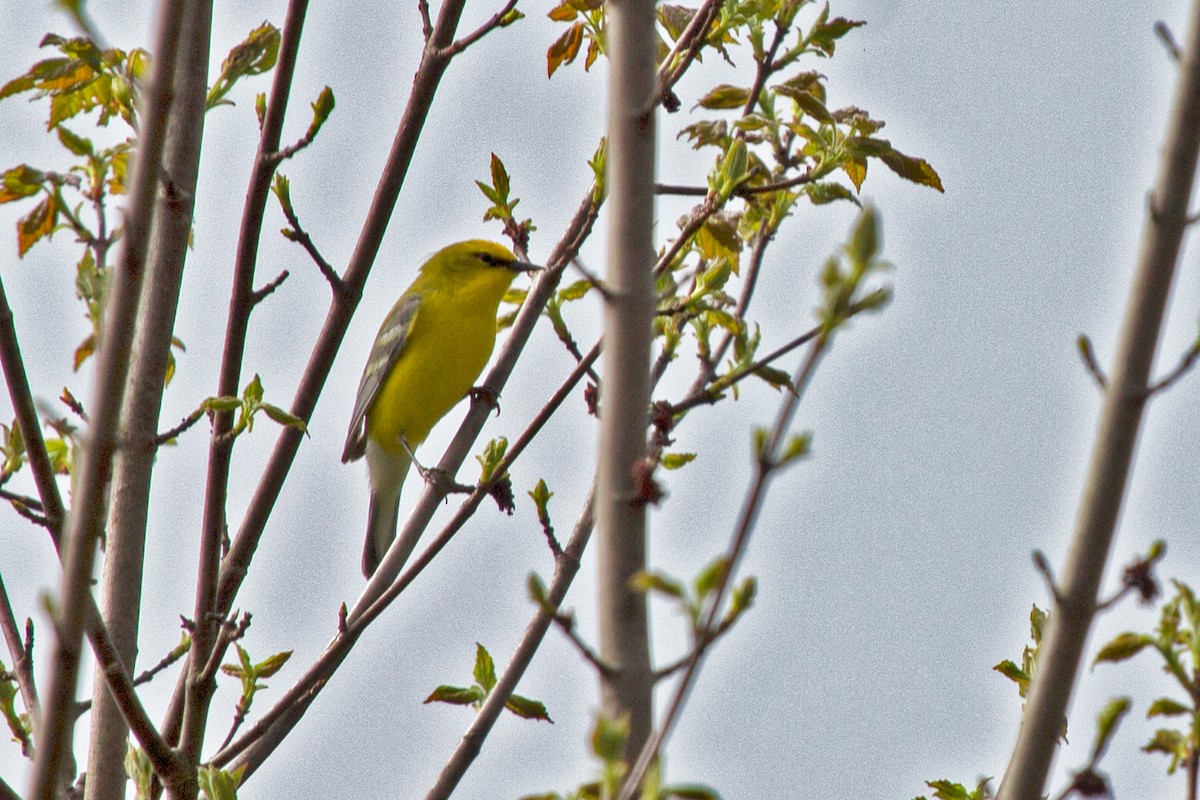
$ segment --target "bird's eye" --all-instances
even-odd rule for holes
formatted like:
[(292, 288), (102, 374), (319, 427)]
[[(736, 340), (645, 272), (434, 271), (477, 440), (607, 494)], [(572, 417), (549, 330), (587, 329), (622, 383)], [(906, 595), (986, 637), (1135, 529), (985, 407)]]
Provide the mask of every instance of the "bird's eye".
[(476, 254), (478, 259), (490, 266), (501, 266), (505, 263), (500, 259), (489, 253), (481, 252)]

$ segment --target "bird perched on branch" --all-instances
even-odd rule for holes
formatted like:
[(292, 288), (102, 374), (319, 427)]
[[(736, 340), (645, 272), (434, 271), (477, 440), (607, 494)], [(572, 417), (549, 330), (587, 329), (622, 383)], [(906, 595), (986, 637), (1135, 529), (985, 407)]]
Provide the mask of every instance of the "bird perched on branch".
[(362, 563), (363, 574), (370, 579), (396, 535), (399, 501), (403, 481), (413, 461), (413, 452), (425, 439), (435, 424), (469, 392), (491, 355), (495, 341), (498, 306), (517, 274), (540, 268), (518, 260), (508, 248), (489, 241), (471, 240), (450, 245), (430, 257), (383, 321), (370, 352), (357, 393), (342, 457), (343, 464), (366, 456), (370, 485), (370, 507)]

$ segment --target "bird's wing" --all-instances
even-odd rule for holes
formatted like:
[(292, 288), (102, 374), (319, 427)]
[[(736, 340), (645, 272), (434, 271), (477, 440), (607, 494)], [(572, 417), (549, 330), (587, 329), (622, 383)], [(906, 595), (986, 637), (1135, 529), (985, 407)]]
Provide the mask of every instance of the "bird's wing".
[(365, 417), (396, 362), (402, 354), (417, 314), (421, 299), (420, 294), (411, 294), (404, 297), (395, 305), (384, 322), (370, 352), (358, 390), (342, 457), (342, 463), (358, 460), (365, 454), (366, 442)]

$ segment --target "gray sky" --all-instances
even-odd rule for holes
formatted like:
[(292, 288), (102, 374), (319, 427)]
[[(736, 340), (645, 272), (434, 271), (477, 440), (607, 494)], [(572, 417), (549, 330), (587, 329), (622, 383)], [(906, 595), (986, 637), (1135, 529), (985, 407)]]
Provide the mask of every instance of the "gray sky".
[[(880, 209), (896, 300), (882, 315), (860, 319), (835, 343), (799, 413), (796, 426), (815, 432), (813, 458), (778, 478), (743, 567), (761, 582), (757, 605), (711, 656), (668, 753), (668, 779), (709, 783), (728, 797), (915, 797), (928, 779), (1001, 775), (1020, 719), (1017, 690), (990, 667), (1022, 652), (1030, 604), (1048, 602), (1028, 554), (1038, 547), (1060, 564), (1091, 445), (1099, 396), (1075, 354), (1075, 336), (1089, 333), (1104, 365), (1110, 360), (1168, 108), (1174, 69), (1151, 29), (1159, 18), (1181, 32), (1185, 3), (875, 3), (840, 0), (832, 13), (869, 22), (841, 42), (836, 59), (811, 65), (829, 76), (830, 107), (856, 104), (889, 123), (882, 135), (939, 169), (946, 195), (910, 185), (874, 165), (863, 191)], [(256, 657), (294, 647), (293, 661), (255, 702), (266, 709), (332, 637), (338, 603), (355, 599), (367, 494), (364, 470), (337, 461), (357, 379), (378, 322), (424, 256), (452, 240), (500, 233), (479, 221), (486, 203), (475, 187), (493, 150), (506, 161), (523, 212), (537, 223), (530, 256), (544, 258), (591, 179), (586, 164), (603, 129), (604, 68), (566, 67), (547, 82), (543, 52), (560, 30), (532, 3), (527, 20), (468, 51), (448, 72), (372, 278), (239, 602), (255, 616), (247, 645)], [(247, 787), (245, 797), (421, 795), (471, 719), (468, 710), (419, 703), (437, 684), (468, 681), (477, 640), (504, 664), (533, 609), (523, 594), (526, 574), (552, 569), (525, 492), (542, 476), (550, 482), (555, 526), (568, 531), (590, 476), (596, 429), (577, 398), (513, 472), (520, 508), (512, 519), (485, 510), (362, 641), (291, 738)], [(335, 265), (347, 260), (411, 81), (420, 39), (414, 8), (370, 1), (351, 14), (321, 3), (310, 12), (287, 139), (304, 131), (308, 103), (329, 83), (339, 104), (316, 146), (285, 166), (302, 221)], [(196, 235), (177, 332), (187, 345), (162, 415), (165, 429), (213, 392), (236, 228), (256, 131), (250, 96), (268, 87), (262, 78), (237, 90), (238, 106), (208, 117)], [(754, 385), (736, 402), (696, 413), (678, 430), (678, 449), (699, 453), (698, 461), (665, 479), (671, 497), (653, 516), (655, 567), (687, 577), (723, 549), (750, 473), (750, 429), (773, 418), (777, 394)], [(561, 637), (551, 634), (519, 691), (547, 702), (555, 726), (503, 719), (457, 796), (489, 798), (571, 788), (594, 775), (584, 746), (597, 700), (593, 675)], [(1193, 376), (1151, 404), (1114, 558), (1121, 566), (1158, 536), (1170, 545), (1161, 575), (1198, 583), (1194, 438), (1199, 423)], [(17, 262), (11, 223), (24, 209), (0, 207), (0, 262), (37, 395), (52, 400), (64, 384), (86, 398), (91, 375), (69, 373), (70, 355), (86, 327), (72, 296), (73, 245), (64, 234)], [(200, 427), (160, 455), (147, 572), (157, 578), (147, 589), (140, 660), (149, 665), (177, 641), (178, 614), (190, 614), (205, 437)], [(1057, 775), (1086, 761), (1096, 712), (1111, 694), (1131, 693), (1136, 704), (1105, 763), (1119, 794), (1178, 795), (1182, 778), (1165, 779), (1166, 759), (1137, 752), (1156, 727), (1143, 720), (1147, 703), (1165, 688), (1148, 654), (1129, 664), (1085, 672)], [(287, 267), (293, 276), (254, 317), (246, 377), (260, 372), (270, 400), (286, 405), (324, 315), (329, 291), (298, 248), (268, 236), (260, 283)], [(817, 297), (816, 270), (849, 229), (853, 207), (801, 208), (771, 251), (756, 313), (770, 347), (808, 327)], [(571, 365), (546, 327), (537, 333), (484, 436), (516, 436)], [(20, 614), (39, 618), (37, 593), (57, 588), (58, 574), (45, 537), (10, 512), (0, 517), (0, 568)], [(662, 180), (700, 184), (707, 165), (674, 140), (699, 92), (720, 81), (748, 83), (746, 53), (735, 72), (708, 62), (682, 88), (684, 112), (660, 116)], [(62, 166), (39, 132), (44, 110), (18, 99), (0, 103), (0, 165)], [(5, 80), (29, 66), (42, 33), (70, 29), (47, 5), (7, 3), (10, 35), (0, 61)], [(1187, 251), (1159, 363), (1165, 372), (1196, 335), (1200, 281)], [(229, 520), (235, 528), (275, 435), (265, 421), (237, 450)], [(215, 62), (263, 18), (281, 24), (282, 4), (248, 2), (219, 8)], [(145, 43), (144, 12), (98, 2), (93, 14), (115, 46)], [(656, 606), (653, 627), (660, 664), (681, 654), (683, 622), (670, 608)], [(1157, 614), (1128, 604), (1102, 618), (1091, 648), (1123, 629), (1152, 626)], [(568, 598), (586, 636), (595, 629), (590, 559)], [(0, 774), (22, 787), (24, 770), (16, 744), (0, 748)], [(462, 417), (457, 409), (421, 450), (433, 462)], [(570, 308), (582, 341), (596, 334), (595, 306)], [(658, 207), (662, 237), (690, 206), (673, 199)], [(659, 392), (676, 399), (688, 380), (686, 364)], [(583, 254), (595, 269), (604, 262), (598, 235)], [(168, 694), (173, 679), (149, 687), (151, 706)], [(216, 712), (210, 747), (221, 740), (228, 717)], [(464, 30), (494, 10), (475, 2)], [(231, 710), (237, 695), (227, 689), (217, 707)]]

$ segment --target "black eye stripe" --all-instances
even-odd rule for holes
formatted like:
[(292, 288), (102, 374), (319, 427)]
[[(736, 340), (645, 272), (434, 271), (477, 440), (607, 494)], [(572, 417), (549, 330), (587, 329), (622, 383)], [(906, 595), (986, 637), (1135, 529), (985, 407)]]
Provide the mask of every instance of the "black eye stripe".
[(477, 259), (478, 258), (486, 264), (490, 266), (505, 266), (506, 261), (486, 252), (481, 252), (476, 254)]

